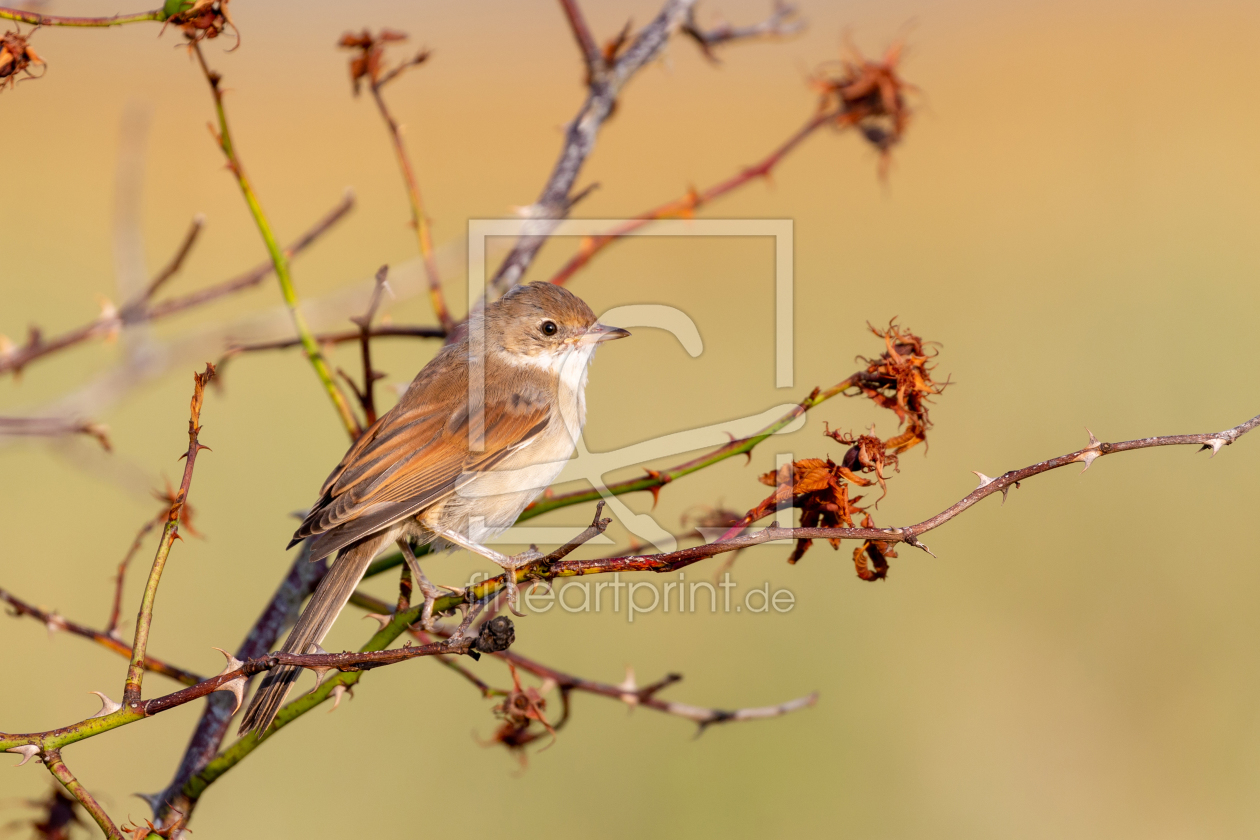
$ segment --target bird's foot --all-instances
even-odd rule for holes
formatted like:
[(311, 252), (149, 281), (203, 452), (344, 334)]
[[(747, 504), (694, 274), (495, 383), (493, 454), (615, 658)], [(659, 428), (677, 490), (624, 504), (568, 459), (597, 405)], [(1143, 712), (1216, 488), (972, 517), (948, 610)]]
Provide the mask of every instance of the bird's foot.
[(510, 557), (504, 557), (500, 560), (494, 561), (505, 570), (505, 587), (507, 608), (517, 617), (524, 617), (524, 613), (518, 611), (519, 599), (519, 588), (516, 581), (516, 572), (521, 568), (539, 559), (543, 556), (534, 546), (526, 550)]

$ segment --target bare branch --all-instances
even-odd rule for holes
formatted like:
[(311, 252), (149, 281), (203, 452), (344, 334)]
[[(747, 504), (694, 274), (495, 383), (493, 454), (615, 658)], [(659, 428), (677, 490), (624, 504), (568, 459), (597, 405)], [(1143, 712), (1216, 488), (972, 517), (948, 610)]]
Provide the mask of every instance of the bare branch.
[(0, 437), (8, 436), (19, 437), (57, 437), (76, 434), (83, 434), (94, 438), (107, 452), (113, 450), (107, 434), (108, 430), (106, 426), (97, 423), (57, 417), (0, 417)]
[(695, 41), (706, 58), (715, 63), (720, 61), (712, 50), (718, 46), (736, 41), (789, 36), (804, 30), (805, 22), (797, 19), (797, 9), (782, 0), (776, 0), (772, 14), (765, 20), (756, 24), (740, 27), (724, 23), (705, 31), (696, 20), (694, 7), (689, 9), (681, 31)]
[[(374, 338), (392, 337), (415, 338), (443, 338), (447, 334), (441, 328), (425, 326), (379, 325), (367, 331), (369, 337)], [(293, 338), (237, 345), (229, 347), (225, 360), (239, 354), (263, 351), (285, 349), (300, 346), (300, 340)], [(348, 330), (336, 332), (315, 334), (316, 341), (322, 344), (337, 344), (361, 341), (363, 334), (363, 330)]]
[[(47, 611), (21, 599), (0, 587), (0, 600), (12, 607), (11, 615), (16, 617), (29, 616), (44, 625), (50, 633), (62, 631), (90, 640), (126, 658), (131, 658), (133, 647), (103, 631), (94, 629), (65, 618), (55, 612)], [(170, 664), (146, 653), (143, 662), (145, 669), (168, 677), (186, 685), (193, 685), (201, 681), (202, 677), (187, 670)]]
[[(268, 261), (243, 274), (222, 283), (181, 296), (143, 306), (129, 305), (120, 310), (110, 307), (93, 321), (48, 340), (44, 340), (40, 331), (32, 326), (27, 342), (20, 347), (7, 350), (0, 348), (0, 375), (7, 373), (19, 374), (30, 363), (51, 354), (91, 339), (108, 336), (129, 325), (156, 320), (212, 301), (257, 285), (274, 271), (273, 263)], [(296, 241), (284, 249), (286, 256), (293, 257), (304, 250), (351, 210), (354, 203), (353, 195), (348, 192), (341, 202)], [(190, 245), (188, 237), (178, 253), (179, 261), (172, 261), (177, 270)]]
[(150, 300), (159, 289), (163, 285), (177, 273), (190, 252), (204, 225), (204, 215), (198, 214), (193, 220), (185, 238), (172, 258), (168, 263), (150, 282), (135, 304), (141, 306), (146, 301)]

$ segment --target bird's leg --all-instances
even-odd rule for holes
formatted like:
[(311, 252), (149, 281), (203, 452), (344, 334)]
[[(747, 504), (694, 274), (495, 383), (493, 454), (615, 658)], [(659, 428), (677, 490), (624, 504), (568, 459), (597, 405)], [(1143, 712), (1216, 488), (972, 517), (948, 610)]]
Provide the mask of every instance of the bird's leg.
[(420, 619), (421, 629), (427, 632), (433, 630), (433, 609), (437, 598), (443, 594), (440, 588), (431, 583), (422, 570), (408, 540), (400, 539), (397, 544), (401, 551), (417, 587), (423, 596), (423, 604)]
[(507, 556), (466, 538), (452, 530), (436, 528), (427, 524), (425, 525), (448, 542), (487, 558), (505, 570), (507, 604), (510, 611), (518, 617), (525, 617), (517, 608), (519, 601), (519, 591), (515, 578), (516, 570), (541, 557), (539, 552), (532, 548), (513, 556)]

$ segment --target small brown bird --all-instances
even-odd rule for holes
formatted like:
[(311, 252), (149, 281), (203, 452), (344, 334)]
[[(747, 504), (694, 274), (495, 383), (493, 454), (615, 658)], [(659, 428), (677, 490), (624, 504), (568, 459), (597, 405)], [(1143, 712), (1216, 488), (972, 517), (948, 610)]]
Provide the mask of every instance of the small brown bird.
[[(585, 421), (585, 390), (589, 365), (599, 343), (630, 335), (626, 330), (600, 325), (590, 308), (572, 292), (546, 282), (517, 286), (485, 309), (484, 328), (445, 348), (418, 373), (397, 404), (362, 434), (325, 482), (319, 498), (293, 537), (289, 547), (309, 539), (311, 561), (339, 552), (284, 644), (284, 652), (305, 653), (316, 651), (376, 554), (398, 541), (431, 610), (432, 589), (415, 563), (410, 543), (466, 548), (512, 571), (538, 555), (528, 552), (510, 558), (482, 545), (512, 525), (526, 506), (554, 480), (573, 453)], [(268, 671), (244, 716), (239, 733), (267, 730), (302, 669), (291, 665)], [(511, 606), (517, 594), (513, 576), (508, 574), (508, 601)]]

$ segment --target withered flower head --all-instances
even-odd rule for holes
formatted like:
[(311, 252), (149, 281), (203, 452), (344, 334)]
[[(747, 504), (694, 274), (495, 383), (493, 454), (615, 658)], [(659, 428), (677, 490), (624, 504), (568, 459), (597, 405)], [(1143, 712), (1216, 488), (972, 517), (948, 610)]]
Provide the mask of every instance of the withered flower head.
[[(509, 662), (514, 687), (493, 711), (503, 722), (491, 740), (491, 744), (498, 743), (513, 751), (518, 751), (523, 766), (525, 762), (524, 747), (546, 734), (550, 734), (553, 742), (556, 736), (556, 730), (545, 716), (546, 701), (541, 691), (531, 686), (523, 689), (516, 667)], [(532, 727), (534, 723), (541, 724), (541, 728)]]
[(229, 0), (167, 0), (164, 9), (167, 16), (166, 23), (178, 26), (184, 34), (190, 45), (205, 40), (216, 38), (230, 27), (236, 38), (236, 44), (230, 49), (235, 50), (240, 46), (240, 35), (239, 30), (231, 19), (227, 8)]
[(346, 32), (338, 42), (339, 47), (356, 51), (356, 55), (350, 61), (349, 68), (354, 94), (358, 96), (361, 80), (367, 79), (369, 85), (374, 89), (390, 80), (403, 70), (411, 66), (419, 65), (428, 59), (430, 53), (423, 49), (414, 56), (389, 72), (385, 72), (384, 51), (388, 44), (406, 41), (408, 36), (404, 33), (388, 29), (382, 29), (374, 36), (366, 27), (358, 34)]
[(19, 74), (23, 74), (22, 79), (40, 78), (30, 70), (32, 65), (46, 67), (45, 63), (29, 45), (27, 36), (23, 36), (17, 29), (0, 35), (0, 91), (7, 87), (13, 87), (19, 79)]
[(875, 359), (858, 358), (868, 366), (858, 386), (862, 394), (880, 406), (893, 411), (905, 429), (901, 434), (884, 442), (885, 447), (894, 456), (926, 440), (926, 434), (931, 425), (928, 414), (928, 401), (931, 396), (940, 394), (949, 382), (936, 383), (932, 378), (933, 365), (928, 363), (936, 353), (925, 348), (929, 343), (891, 321), (887, 329), (881, 330), (867, 324), (871, 331), (885, 341), (886, 351)]
[(856, 127), (867, 141), (880, 152), (880, 177), (886, 176), (890, 150), (902, 140), (912, 112), (906, 100), (906, 93), (917, 89), (904, 81), (896, 72), (904, 44), (897, 42), (886, 52), (882, 61), (867, 60), (851, 43), (848, 47), (851, 57), (820, 67), (810, 79), (811, 86), (819, 93), (819, 109), (821, 113), (836, 111), (835, 125), (842, 128)]
[[(877, 482), (883, 491), (881, 498), (888, 493), (884, 469), (889, 466), (895, 471), (899, 471), (897, 454), (889, 452), (885, 441), (871, 434), (854, 437), (851, 433), (844, 433), (827, 429), (825, 424), (824, 433), (838, 442), (850, 446), (842, 459), (839, 471), (846, 479), (860, 486), (868, 486)], [(876, 481), (865, 480), (857, 474), (862, 472), (875, 473)]]
[[(766, 473), (758, 478), (761, 483), (775, 487), (775, 491), (748, 514), (746, 519), (751, 522), (764, 517), (789, 500), (801, 511), (800, 518), (801, 527), (854, 527), (854, 516), (865, 511), (856, 504), (862, 496), (848, 496), (847, 469), (828, 459), (803, 459), (785, 465), (778, 470)], [(812, 544), (812, 539), (799, 539), (789, 559), (789, 563), (797, 563)], [(840, 539), (831, 539), (830, 543), (834, 549), (839, 549)]]

